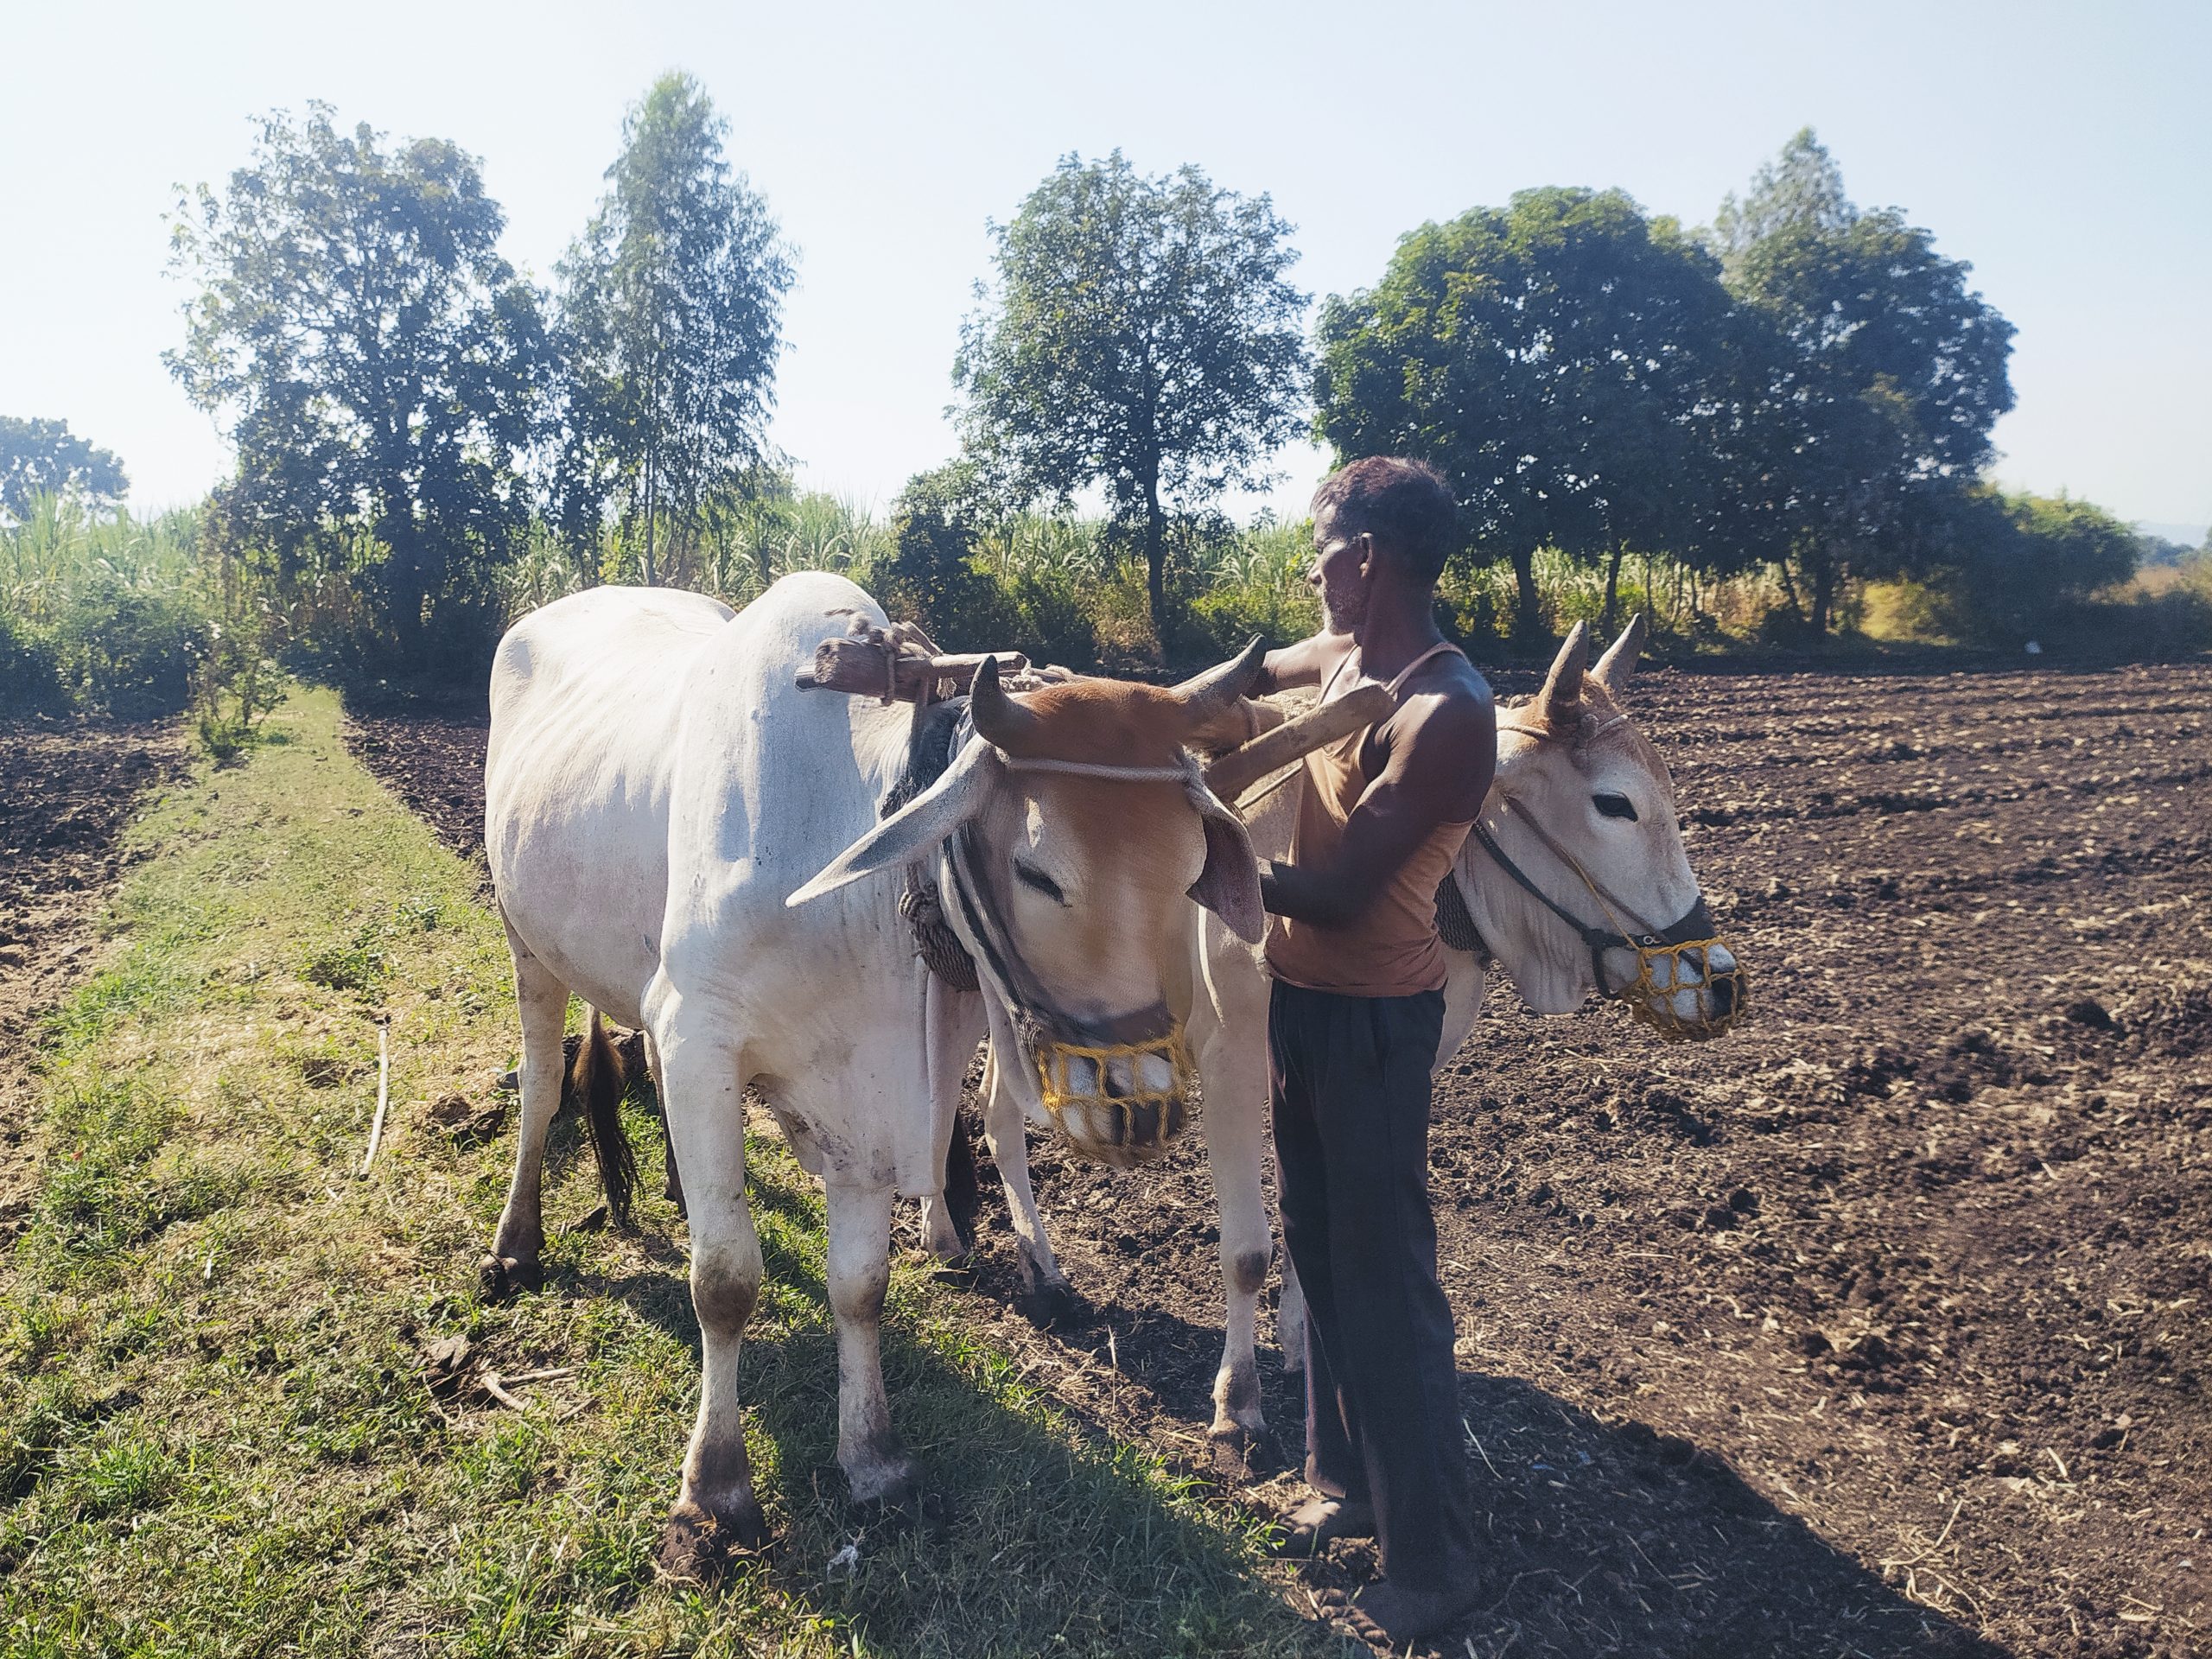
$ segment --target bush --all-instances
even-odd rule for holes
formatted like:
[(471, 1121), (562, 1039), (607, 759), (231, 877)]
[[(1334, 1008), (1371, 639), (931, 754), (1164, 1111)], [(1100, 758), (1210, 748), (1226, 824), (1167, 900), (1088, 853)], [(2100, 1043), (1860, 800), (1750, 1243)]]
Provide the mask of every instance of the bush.
[(181, 512), (140, 521), (124, 512), (103, 518), (71, 498), (48, 496), (35, 500), (28, 518), (0, 530), (0, 664), (9, 671), (0, 685), (0, 701), (16, 709), (99, 710), (137, 718), (180, 710), (189, 701), (194, 668), (209, 642), (196, 516)]
[(0, 608), (0, 715), (12, 715), (65, 711), (70, 705), (51, 643), (36, 633), (26, 620)]

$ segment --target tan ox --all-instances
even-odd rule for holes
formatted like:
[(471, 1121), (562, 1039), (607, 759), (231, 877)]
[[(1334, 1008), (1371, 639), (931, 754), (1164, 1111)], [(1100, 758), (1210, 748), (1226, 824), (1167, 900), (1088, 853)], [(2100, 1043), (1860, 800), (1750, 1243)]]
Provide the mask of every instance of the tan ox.
[[(1595, 988), (1675, 1036), (1704, 1036), (1724, 1031), (1739, 1012), (1743, 976), (1731, 950), (1713, 935), (1681, 841), (1671, 779), (1658, 753), (1630, 721), (1622, 702), (1643, 639), (1640, 616), (1590, 669), (1586, 627), (1576, 625), (1535, 699), (1500, 711), (1496, 778), (1477, 827), (1455, 863), (1451, 879), (1479, 943), (1448, 930), (1446, 1008), (1437, 1063), (1456, 1053), (1478, 1016), (1492, 963), (1503, 969), (1533, 1011), (1557, 1014), (1579, 1010)], [(1204, 1083), (1203, 1132), (1217, 1196), (1227, 1320), (1211, 1438), (1238, 1453), (1265, 1429), (1255, 1366), (1256, 1306), (1274, 1247), (1262, 1185), (1267, 1078), (1267, 983), (1252, 949), (1210, 920), (1186, 912), (1188, 1039)], [(1025, 1286), (1048, 1309), (1068, 1292), (1031, 1188), (1014, 1068), (992, 1064), (986, 1073), (985, 1129), (1007, 1194)], [(1299, 781), (1294, 776), (1263, 800), (1244, 794), (1249, 830), (1259, 857), (1287, 857)], [(1303, 1303), (1286, 1261), (1277, 1334), (1288, 1365), (1303, 1363)], [(1232, 761), (1209, 769), (1228, 795), (1241, 793)], [(950, 1253), (949, 1228), (931, 1218), (931, 1247)]]

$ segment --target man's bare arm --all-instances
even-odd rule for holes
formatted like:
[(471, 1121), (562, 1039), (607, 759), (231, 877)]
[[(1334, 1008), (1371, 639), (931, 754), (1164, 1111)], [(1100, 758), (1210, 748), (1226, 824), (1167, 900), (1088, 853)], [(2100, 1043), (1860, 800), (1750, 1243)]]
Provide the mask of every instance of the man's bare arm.
[(1263, 903), (1273, 912), (1324, 926), (1344, 927), (1367, 909), (1438, 824), (1473, 820), (1489, 789), (1495, 764), (1495, 716), (1486, 690), (1480, 696), (1429, 699), (1392, 743), (1382, 772), (1360, 797), (1333, 856), (1319, 865), (1294, 866), (1272, 861), (1261, 876)]
[(1249, 696), (1264, 696), (1281, 690), (1321, 684), (1353, 647), (1351, 635), (1323, 632), (1269, 652), (1265, 658), (1262, 677)]

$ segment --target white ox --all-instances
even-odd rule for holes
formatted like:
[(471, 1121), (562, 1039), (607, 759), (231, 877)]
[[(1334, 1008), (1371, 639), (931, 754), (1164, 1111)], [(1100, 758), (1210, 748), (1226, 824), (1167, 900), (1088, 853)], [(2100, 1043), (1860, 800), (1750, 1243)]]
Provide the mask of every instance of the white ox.
[[(1101, 1143), (1164, 1138), (1192, 1077), (1166, 1004), (1189, 1001), (1188, 893), (1249, 940), (1260, 928), (1256, 868), (1240, 823), (1205, 787), (1185, 745), (1233, 713), (1260, 660), (1257, 651), (1173, 690), (1081, 680), (1013, 699), (987, 664), (967, 709), (975, 728), (933, 784), (887, 818), (879, 809), (908, 768), (912, 711), (798, 684), (823, 638), (886, 619), (872, 600), (842, 577), (813, 573), (786, 578), (739, 615), (709, 598), (662, 590), (602, 588), (545, 607), (510, 630), (495, 657), (486, 779), (488, 860), (515, 963), (523, 1044), (521, 1124), (514, 1179), (484, 1274), (492, 1291), (538, 1277), (543, 1144), (561, 1092), (562, 1030), (572, 992), (593, 1009), (580, 1075), (604, 1049), (601, 1013), (643, 1029), (689, 1206), (691, 1294), (703, 1335), (702, 1395), (664, 1551), (672, 1567), (694, 1571), (764, 1534), (744, 1445), (736, 1380), (740, 1336), (757, 1297), (763, 1261), (744, 1195), (742, 1092), (757, 1085), (804, 1166), (827, 1188), (827, 1282), (839, 1351), (838, 1459), (861, 1501), (899, 1498), (914, 1482), (883, 1394), (878, 1334), (893, 1198), (939, 1194), (960, 1078), (983, 1033), (1065, 1084), (1062, 1122), (1090, 1126)], [(894, 880), (858, 880), (918, 862), (959, 897), (961, 943), (985, 967), (982, 995), (951, 989), (920, 965)], [(619, 1119), (607, 1089), (587, 1086), (613, 1204), (623, 1211)]]
[[(1621, 702), (1644, 637), (1640, 614), (1592, 668), (1586, 627), (1577, 623), (1535, 699), (1500, 713), (1495, 780), (1478, 823), (1498, 852), (1471, 834), (1452, 874), (1479, 939), (1532, 1010), (1554, 1015), (1580, 1009), (1593, 988), (1625, 1001), (1655, 1023), (1692, 1037), (1725, 1030), (1740, 1008), (1741, 969), (1713, 933), (1681, 840), (1671, 779), (1658, 753), (1629, 721)], [(1220, 1215), (1219, 1255), (1226, 1288), (1226, 1333), (1210, 1439), (1237, 1459), (1265, 1428), (1255, 1365), (1256, 1306), (1274, 1249), (1262, 1184), (1268, 1076), (1268, 982), (1250, 947), (1193, 910), (1185, 919), (1194, 993), (1187, 1011), (1189, 1040), (1204, 1082), (1202, 1128)], [(1034, 1116), (1034, 1084), (1021, 1069), (997, 1065), (995, 1053), (984, 1085), (986, 1138), (1006, 1187), (1024, 1283), (1047, 1308), (1068, 1293), (1030, 1185), (1022, 1118)], [(1457, 1053), (1480, 1011), (1490, 963), (1471, 950), (1452, 949), (1438, 1065)], [(1287, 857), (1299, 779), (1254, 807), (1247, 825), (1260, 857)], [(1287, 1364), (1303, 1363), (1303, 1303), (1287, 1259), (1276, 1332)], [(1645, 976), (1632, 943), (1599, 944), (1605, 935), (1633, 933), (1688, 947), (1656, 957), (1656, 973)], [(952, 1253), (948, 1230), (933, 1214), (927, 1220), (933, 1249)], [(1506, 872), (1499, 854), (1544, 893), (1540, 899)]]

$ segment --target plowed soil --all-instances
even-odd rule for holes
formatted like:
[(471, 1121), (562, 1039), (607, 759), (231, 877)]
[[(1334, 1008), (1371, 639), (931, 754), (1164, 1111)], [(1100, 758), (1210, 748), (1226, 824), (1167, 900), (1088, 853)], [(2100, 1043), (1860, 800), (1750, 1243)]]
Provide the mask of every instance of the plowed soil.
[(181, 730), (173, 721), (33, 721), (0, 722), (0, 1236), (13, 1231), (20, 1220), (29, 1174), (19, 1152), (29, 1129), (29, 1086), (32, 1029), (39, 1016), (51, 1009), (85, 966), (101, 899), (120, 866), (117, 835), (143, 791), (173, 773), (185, 758)]
[[(2212, 668), (1878, 676), (1644, 672), (1631, 706), (1674, 766), (1694, 863), (1755, 978), (1751, 1014), (1723, 1040), (1661, 1048), (1615, 1008), (1540, 1021), (1503, 988), (1439, 1086), (1432, 1150), (1445, 1276), (1459, 1319), (1467, 1452), (1493, 1550), (1485, 1603), (1433, 1650), (1453, 1655), (2189, 1655), (2212, 1652)], [(1100, 1172), (1039, 1142), (1034, 1165), (1054, 1239), (1086, 1306), (1046, 1333), (1014, 1308), (1012, 1237), (993, 1198), (969, 1297), (982, 1320), (1084, 1419), (1201, 1470), (1222, 1308), (1204, 1157), (1193, 1145), (1135, 1174)], [(480, 834), (481, 721), (364, 722), (365, 757), (463, 850)], [(1374, 1564), (1364, 1548), (1338, 1544), (1331, 1560), (1284, 1573), (1291, 1598), (1359, 1583)], [(1295, 1381), (1263, 1357), (1267, 1408), (1294, 1459), (1300, 1409)], [(1255, 1487), (1224, 1478), (1223, 1502), (1268, 1504), (1295, 1490), (1281, 1472)]]

